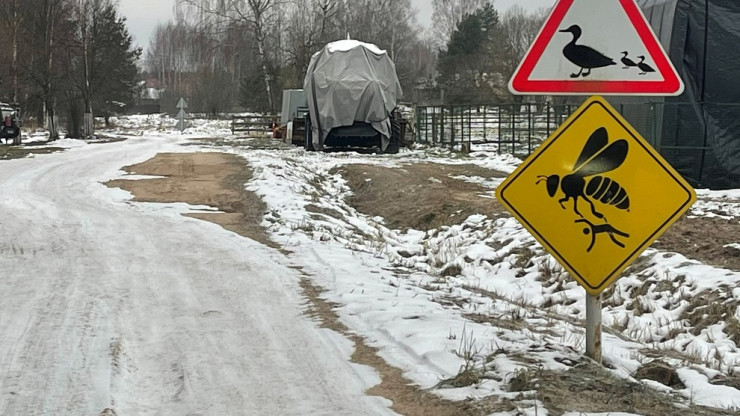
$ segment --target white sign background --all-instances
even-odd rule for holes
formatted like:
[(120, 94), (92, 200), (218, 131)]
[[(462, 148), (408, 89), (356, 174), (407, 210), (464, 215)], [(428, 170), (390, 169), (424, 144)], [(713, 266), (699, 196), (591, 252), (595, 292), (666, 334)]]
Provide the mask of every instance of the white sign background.
[[(575, 24), (581, 27), (582, 35), (575, 44), (591, 47), (612, 59), (617, 64), (601, 68), (592, 69), (590, 75), (586, 77), (571, 78), (570, 74), (577, 74), (581, 68), (567, 60), (563, 54), (563, 48), (574, 38), (570, 32), (556, 32), (552, 39), (543, 52), (542, 56), (535, 66), (529, 79), (534, 80), (611, 81), (663, 81), (664, 77), (660, 74), (628, 16), (618, 1), (582, 0), (575, 0), (557, 29), (562, 30)], [(640, 75), (641, 70), (635, 66), (625, 69), (620, 59), (624, 56), (621, 51), (628, 51), (628, 57), (636, 63), (640, 61), (636, 56), (645, 55), (645, 62), (657, 71)]]

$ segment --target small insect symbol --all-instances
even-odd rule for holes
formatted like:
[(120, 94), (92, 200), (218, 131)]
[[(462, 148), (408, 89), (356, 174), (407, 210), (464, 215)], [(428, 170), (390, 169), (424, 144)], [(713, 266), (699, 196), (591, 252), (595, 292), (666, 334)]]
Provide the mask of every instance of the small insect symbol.
[[(549, 196), (554, 197), (559, 187), (565, 196), (558, 201), (563, 209), (566, 209), (564, 203), (573, 198), (573, 210), (579, 217), (583, 217), (577, 206), (578, 198), (581, 198), (590, 204), (592, 214), (599, 219), (605, 218), (603, 214), (597, 211), (590, 197), (604, 204), (612, 205), (619, 209), (629, 210), (630, 203), (627, 191), (615, 181), (607, 177), (600, 175), (618, 168), (624, 161), (628, 152), (628, 142), (622, 138), (608, 145), (608, 133), (605, 127), (600, 127), (591, 134), (574, 165), (573, 172), (561, 178), (556, 174), (547, 176), (541, 175), (536, 184), (545, 181)], [(591, 177), (587, 182), (587, 177)]]

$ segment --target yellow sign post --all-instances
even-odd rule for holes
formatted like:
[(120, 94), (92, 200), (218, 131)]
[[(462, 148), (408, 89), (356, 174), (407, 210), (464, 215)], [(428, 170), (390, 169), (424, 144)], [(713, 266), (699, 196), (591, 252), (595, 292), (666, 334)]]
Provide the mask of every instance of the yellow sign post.
[(601, 363), (601, 292), (616, 280), (624, 269), (631, 263), (695, 202), (696, 196), (692, 188), (603, 98), (596, 96), (589, 99), (497, 188), (497, 198), (586, 290), (586, 355)]
[(620, 273), (692, 205), (696, 198), (693, 188), (601, 97), (596, 96), (589, 99), (496, 189), (498, 199), (591, 295), (598, 295), (617, 279)]

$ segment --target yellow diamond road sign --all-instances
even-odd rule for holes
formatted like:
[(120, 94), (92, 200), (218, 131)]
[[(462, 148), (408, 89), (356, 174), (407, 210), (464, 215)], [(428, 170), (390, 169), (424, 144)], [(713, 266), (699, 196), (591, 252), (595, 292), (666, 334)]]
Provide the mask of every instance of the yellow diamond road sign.
[(691, 206), (696, 199), (694, 190), (602, 97), (591, 97), (549, 138), (497, 188), (497, 198), (570, 273), (590, 294), (597, 295), (618, 278), (619, 274)]

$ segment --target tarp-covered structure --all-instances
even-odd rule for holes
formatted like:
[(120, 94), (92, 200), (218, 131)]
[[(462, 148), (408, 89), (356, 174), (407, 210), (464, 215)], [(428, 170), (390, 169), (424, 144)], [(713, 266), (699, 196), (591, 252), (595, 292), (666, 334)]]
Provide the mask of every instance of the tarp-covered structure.
[(371, 124), (383, 137), (383, 151), (388, 144), (391, 133), (391, 122), (389, 117), (402, 93), (394, 64), (386, 52), (374, 45), (354, 40), (343, 40), (328, 44), (311, 58), (304, 82), (304, 90), (307, 100), (312, 124), (314, 148), (321, 149), (328, 134), (334, 127), (351, 126), (356, 121)]
[(661, 103), (651, 103), (653, 131), (649, 132), (657, 148), (681, 174), (695, 186), (719, 189), (740, 187), (740, 70), (740, 0), (638, 0), (637, 2), (656, 33), (686, 85), (685, 92), (680, 96), (667, 98)]

